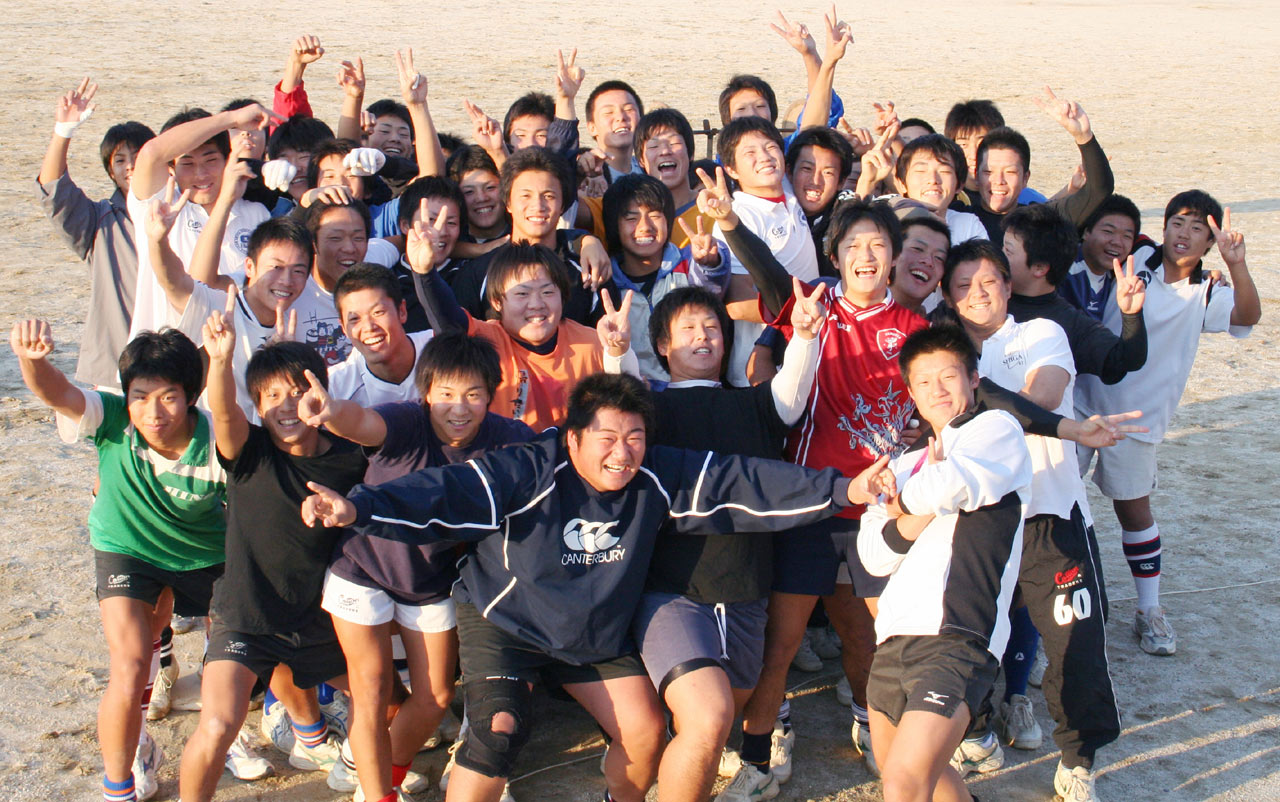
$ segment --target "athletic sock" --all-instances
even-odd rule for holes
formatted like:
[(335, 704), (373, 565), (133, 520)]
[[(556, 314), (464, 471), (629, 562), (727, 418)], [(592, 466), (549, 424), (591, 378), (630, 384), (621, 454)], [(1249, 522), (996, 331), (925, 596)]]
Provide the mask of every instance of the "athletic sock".
[(308, 748), (313, 748), (325, 742), (327, 734), (327, 723), (322, 715), (320, 720), (311, 724), (303, 724), (293, 721), (291, 726), (299, 743)]
[(264, 692), (263, 707), (264, 712), (269, 712), (271, 709), (279, 700), (274, 694), (268, 686)]
[(161, 640), (154, 640), (150, 664), (148, 681), (144, 688), (140, 706), (140, 712), (142, 725), (140, 730), (138, 743), (142, 744), (146, 737), (146, 728), (147, 714), (155, 681), (159, 671), (160, 665)]
[(1137, 609), (1144, 611), (1159, 604), (1159, 587), (1161, 568), (1161, 542), (1157, 525), (1153, 523), (1152, 527), (1139, 531), (1122, 530), (1122, 540), (1124, 553), (1134, 580), (1138, 596)]
[(859, 705), (855, 700), (851, 704), (854, 719), (863, 726), (869, 726), (869, 720), (868, 711), (866, 707)]
[(401, 787), (410, 768), (410, 764), (402, 765), (398, 765), (392, 764), (391, 773), (392, 784), (395, 789)]
[(105, 802), (136, 802), (135, 782), (132, 773), (125, 781), (113, 782), (104, 775), (103, 780), (103, 797)]
[(744, 731), (740, 756), (743, 763), (752, 765), (763, 773), (769, 771), (772, 733), (754, 734)]
[(319, 705), (328, 705), (332, 703), (335, 697), (338, 692), (336, 688), (326, 683), (321, 683), (317, 688), (317, 697)]
[[(357, 774), (357, 770), (349, 738), (343, 740), (340, 752), (341, 759), (344, 765), (353, 775)], [(393, 786), (399, 784), (394, 782), (395, 769), (393, 765), (392, 773), (393, 777)]]
[(397, 795), (394, 790), (378, 800), (376, 802), (397, 802)]
[(784, 699), (779, 709), (777, 718), (777, 722), (781, 724), (782, 728), (784, 734), (790, 733), (792, 729), (789, 700)]
[(1005, 674), (1005, 685), (1004, 700), (1008, 701), (1012, 695), (1026, 695), (1039, 639), (1039, 634), (1033, 625), (1027, 607), (1022, 607), (1010, 613), (1011, 628), (1003, 660), (1003, 666)]
[(980, 735), (964, 738), (965, 741), (978, 745), (985, 750), (989, 750), (995, 745), (996, 739), (994, 733), (989, 730)]
[(174, 632), (170, 626), (166, 626), (161, 635), (160, 639), (159, 666), (162, 668), (167, 668), (172, 665), (173, 661), (172, 650), (172, 640), (174, 636)]

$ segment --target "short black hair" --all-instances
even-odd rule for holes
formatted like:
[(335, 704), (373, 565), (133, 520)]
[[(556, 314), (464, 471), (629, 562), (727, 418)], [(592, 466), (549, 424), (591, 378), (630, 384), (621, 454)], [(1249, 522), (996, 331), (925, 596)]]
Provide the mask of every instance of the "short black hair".
[(545, 147), (531, 146), (517, 151), (507, 158), (500, 173), (501, 196), (505, 205), (509, 204), (512, 185), (516, 177), (527, 171), (539, 171), (549, 173), (558, 179), (562, 192), (560, 214), (576, 200), (576, 195), (572, 169), (565, 159), (555, 152)]
[(529, 116), (545, 117), (550, 123), (555, 117), (555, 107), (553, 99), (545, 93), (532, 91), (516, 99), (507, 110), (502, 126), (503, 141), (509, 143), (512, 124), (518, 118)]
[(459, 136), (445, 132), (437, 132), (437, 139), (441, 149), (447, 157), (467, 143)]
[(459, 331), (440, 334), (432, 337), (422, 349), (415, 368), (415, 385), (424, 399), (427, 395), (433, 382), (438, 378), (452, 378), (475, 375), (481, 379), (491, 399), (501, 381), (501, 368), (499, 356), (494, 345), (484, 338)]
[(155, 133), (143, 123), (135, 121), (128, 121), (113, 125), (106, 132), (100, 144), (100, 154), (104, 169), (111, 177), (111, 162), (117, 150), (121, 147), (126, 145), (132, 147), (136, 153), (146, 142), (155, 137)]
[[(406, 229), (412, 226), (413, 215), (418, 211), (421, 201), (436, 198), (453, 202), (458, 212), (460, 228), (466, 228), (466, 203), (461, 191), (455, 181), (439, 176), (422, 176), (409, 183), (400, 196), (398, 207), (397, 220), (400, 227)], [(425, 224), (434, 221), (424, 221)]]
[(928, 122), (921, 118), (913, 117), (900, 121), (900, 130), (909, 127), (919, 127), (923, 128), (930, 133), (936, 133), (936, 129)]
[(660, 353), (658, 345), (670, 343), (672, 322), (682, 310), (691, 307), (703, 308), (713, 312), (718, 319), (724, 339), (724, 351), (720, 373), (722, 379), (728, 368), (728, 358), (731, 351), (734, 327), (723, 301), (713, 293), (701, 286), (685, 286), (673, 290), (662, 297), (652, 310), (649, 319), (649, 337), (653, 351), (664, 370), (670, 371), (667, 357)]
[(922, 226), (942, 235), (950, 241), (950, 227), (931, 213), (925, 214), (912, 214), (900, 220), (901, 229), (905, 240), (908, 229), (915, 226)]
[(619, 80), (607, 80), (597, 85), (588, 96), (585, 108), (587, 121), (592, 122), (596, 102), (599, 96), (607, 91), (621, 90), (630, 94), (636, 105), (638, 116), (643, 116), (645, 112), (643, 103), (637, 92), (626, 82)]
[(654, 431), (655, 409), (651, 392), (642, 380), (626, 373), (617, 374), (597, 373), (580, 380), (570, 395), (564, 429), (579, 436), (592, 423), (600, 409), (613, 409), (623, 413), (638, 414), (642, 419), (647, 433)]
[(272, 340), (260, 347), (250, 358), (245, 374), (245, 385), (251, 399), (256, 407), (262, 391), (269, 382), (278, 378), (285, 378), (296, 387), (309, 387), (309, 382), (305, 374), (308, 370), (312, 372), (323, 387), (328, 390), (328, 377), (325, 359), (308, 343), (285, 340)]
[(959, 135), (981, 130), (988, 131), (1005, 125), (1005, 120), (993, 101), (985, 99), (972, 99), (954, 104), (945, 118), (944, 130), (946, 137), (954, 139)]
[(318, 236), (318, 230), (325, 215), (331, 210), (349, 208), (355, 210), (364, 222), (367, 237), (372, 235), (372, 223), (371, 214), (367, 205), (358, 199), (352, 199), (348, 204), (333, 204), (318, 198), (306, 208), (305, 217), (305, 225), (314, 237)]
[(1026, 252), (1027, 265), (1046, 264), (1048, 268), (1045, 278), (1054, 287), (1058, 286), (1068, 273), (1075, 258), (1079, 243), (1079, 235), (1074, 223), (1063, 216), (1053, 207), (1046, 204), (1034, 204), (1015, 208), (1003, 221), (1003, 229), (1006, 235), (1012, 232), (1019, 238)]
[(990, 130), (979, 145), (976, 154), (975, 164), (980, 166), (985, 158), (986, 154), (992, 149), (1006, 149), (1016, 151), (1021, 160), (1024, 174), (1029, 173), (1031, 161), (1031, 150), (1028, 142), (1022, 134), (1007, 126), (1003, 126)]
[(952, 139), (940, 134), (930, 133), (916, 138), (904, 145), (896, 161), (895, 176), (898, 180), (904, 182), (912, 159), (917, 153), (924, 152), (932, 156), (939, 161), (949, 162), (957, 175), (957, 187), (962, 189), (968, 177), (968, 166), (964, 151)]
[(403, 294), (396, 276), (387, 268), (381, 265), (367, 262), (359, 262), (348, 269), (340, 276), (334, 287), (332, 295), (335, 309), (340, 309), (342, 299), (350, 293), (368, 289), (382, 290), (398, 309), (403, 301)]
[(567, 267), (555, 252), (545, 246), (534, 244), (511, 243), (496, 250), (486, 272), (486, 298), (492, 308), (497, 309), (501, 299), (511, 281), (529, 268), (543, 267), (549, 278), (561, 292), (562, 302), (567, 302), (570, 290), (570, 281)]
[(1210, 215), (1221, 225), (1223, 211), (1220, 203), (1206, 192), (1196, 189), (1182, 191), (1174, 196), (1166, 206), (1162, 224), (1167, 225), (1169, 218), (1179, 214), (1191, 213), (1197, 215), (1207, 222)]
[(1006, 258), (1001, 249), (988, 240), (979, 238), (968, 240), (950, 248), (948, 253), (940, 286), (945, 296), (949, 294), (950, 284), (956, 269), (960, 264), (975, 261), (989, 261), (994, 264), (1006, 283), (1011, 282), (1011, 272)]
[(128, 343), (119, 357), (118, 366), (122, 390), (127, 400), (131, 384), (137, 379), (146, 378), (178, 384), (183, 388), (188, 407), (194, 407), (203, 389), (205, 374), (204, 364), (199, 349), (187, 336), (177, 329), (166, 327), (158, 331), (142, 331)]
[(834, 152), (840, 160), (839, 182), (843, 184), (851, 172), (855, 157), (852, 147), (846, 140), (832, 129), (825, 126), (814, 126), (802, 130), (796, 134), (787, 147), (785, 158), (786, 172), (790, 176), (800, 156), (802, 149), (807, 146), (822, 148)]
[(1104, 217), (1115, 215), (1121, 215), (1127, 217), (1133, 222), (1135, 239), (1141, 231), (1141, 214), (1135, 203), (1125, 196), (1118, 194), (1111, 194), (1098, 207), (1085, 221), (1082, 227), (1082, 231), (1089, 231)]
[(623, 251), (619, 230), (619, 221), (629, 206), (634, 203), (641, 207), (661, 210), (667, 221), (669, 240), (675, 217), (674, 202), (670, 192), (662, 182), (644, 173), (632, 173), (618, 178), (610, 185), (602, 199), (602, 214), (608, 252), (618, 257)]
[(381, 99), (371, 104), (366, 110), (376, 119), (385, 116), (395, 116), (405, 123), (409, 128), (411, 141), (416, 137), (412, 120), (407, 107), (403, 104), (392, 99)]
[(904, 380), (909, 382), (909, 366), (917, 358), (926, 354), (940, 352), (949, 352), (959, 357), (970, 375), (978, 371), (979, 354), (971, 339), (960, 325), (952, 323), (943, 323), (917, 330), (905, 339), (898, 356), (899, 369)]
[(452, 152), (446, 161), (445, 172), (449, 179), (460, 185), (463, 178), (467, 173), (478, 170), (491, 173), (496, 176), (500, 175), (499, 169), (489, 154), (481, 146), (470, 144), (465, 144)]
[(317, 143), (310, 150), (310, 158), (306, 174), (308, 188), (314, 188), (319, 186), (320, 169), (320, 161), (331, 156), (338, 156), (344, 158), (349, 153), (361, 145), (346, 139), (328, 138)]
[(323, 121), (310, 116), (296, 115), (282, 123), (271, 133), (267, 143), (267, 152), (271, 159), (279, 158), (281, 154), (286, 148), (300, 152), (312, 153), (321, 143), (334, 138), (333, 130)]
[(268, 245), (278, 243), (287, 243), (295, 245), (306, 253), (306, 262), (309, 268), (314, 258), (315, 245), (313, 233), (297, 219), (289, 216), (268, 218), (258, 225), (250, 235), (247, 246), (247, 255), (250, 260), (256, 261), (262, 249)]
[(717, 139), (717, 154), (722, 165), (728, 168), (736, 168), (736, 148), (747, 133), (759, 133), (774, 142), (781, 148), (783, 147), (783, 138), (775, 125), (771, 122), (755, 116), (748, 116), (731, 121), (724, 126)]
[[(212, 116), (207, 110), (198, 107), (192, 108), (188, 107), (172, 116), (162, 125), (161, 134), (175, 127), (195, 120), (208, 118)], [(224, 157), (228, 157), (230, 153), (230, 137), (228, 132), (224, 130), (216, 134), (204, 143), (200, 144), (212, 143)]]
[(257, 104), (261, 105), (258, 100), (246, 97), (234, 99), (228, 102), (222, 107), (220, 111), (231, 111)]
[(761, 78), (753, 75), (741, 74), (732, 77), (719, 96), (718, 105), (722, 126), (726, 126), (731, 122), (730, 111), (730, 104), (733, 96), (742, 90), (752, 90), (758, 93), (765, 99), (770, 111), (770, 121), (776, 122), (778, 111), (778, 106), (775, 93), (771, 86)]
[(673, 108), (659, 108), (644, 114), (638, 122), (633, 139), (633, 155), (638, 163), (643, 152), (645, 143), (660, 131), (669, 130), (679, 135), (684, 142), (691, 159), (695, 149), (694, 133), (690, 123), (683, 113)]
[(902, 227), (891, 206), (886, 201), (870, 201), (855, 199), (838, 203), (833, 211), (828, 225), (825, 246), (827, 255), (833, 264), (838, 264), (837, 251), (839, 244), (854, 225), (864, 220), (869, 220), (890, 239), (892, 250), (892, 257), (895, 261), (901, 252), (903, 242)]

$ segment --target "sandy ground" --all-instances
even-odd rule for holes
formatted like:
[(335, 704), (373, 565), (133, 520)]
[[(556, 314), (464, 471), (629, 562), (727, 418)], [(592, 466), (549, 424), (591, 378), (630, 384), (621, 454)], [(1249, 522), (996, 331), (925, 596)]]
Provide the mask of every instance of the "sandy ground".
[[(1110, 654), (1127, 727), (1121, 740), (1101, 754), (1103, 799), (1280, 799), (1280, 678), (1276, 663), (1277, 637), (1266, 622), (1278, 612), (1273, 575), (1279, 559), (1275, 470), (1280, 381), (1273, 345), (1280, 316), (1280, 203), (1277, 11), (1269, 2), (940, 3), (926, 0), (891, 15), (885, 7), (848, 8), (857, 39), (836, 80), (855, 124), (869, 124), (869, 102), (894, 98), (902, 114), (940, 122), (952, 101), (991, 96), (1035, 146), (1033, 186), (1052, 193), (1068, 178), (1075, 151), (1063, 133), (1029, 103), (1044, 82), (1083, 102), (1114, 165), (1118, 190), (1135, 199), (1155, 237), (1164, 203), (1176, 191), (1198, 185), (1233, 207), (1233, 220), (1248, 236), (1249, 260), (1264, 301), (1264, 321), (1246, 342), (1206, 337), (1181, 410), (1160, 453), (1161, 487), (1153, 502), (1165, 536), (1166, 604), (1180, 635), (1178, 656), (1159, 659), (1140, 653), (1131, 634), (1132, 590), (1108, 505), (1093, 497), (1113, 605)], [(365, 57), (371, 100), (396, 93), (391, 50), (412, 45), (431, 82), (432, 106), (439, 129), (467, 134), (460, 99), (470, 98), (498, 117), (517, 93), (551, 87), (555, 48), (579, 46), (588, 82), (624, 76), (648, 102), (677, 106), (696, 122), (714, 117), (717, 91), (734, 71), (755, 71), (772, 81), (784, 106), (804, 93), (799, 59), (765, 27), (772, 10), (740, 3), (684, 2), (538, 4), (480, 3), (360, 5), (313, 1), (304, 10), (242, 0), (157, 6), (139, 2), (31, 4), (0, 0), (0, 50), (9, 56), (0, 90), (0, 177), (0, 292), (4, 317), (49, 316), (61, 346), (54, 362), (70, 372), (88, 293), (82, 269), (56, 239), (31, 196), (56, 97), (88, 73), (101, 83), (98, 114), (73, 143), (70, 171), (98, 197), (108, 190), (95, 145), (109, 123), (133, 117), (156, 126), (184, 103), (215, 108), (234, 96), (268, 99), (294, 35), (319, 34), (329, 53), (307, 76), (316, 112), (332, 122), (339, 98), (332, 76), (339, 58)], [(0, 793), (8, 799), (96, 798), (100, 772), (93, 717), (106, 674), (85, 525), (94, 460), (88, 447), (59, 445), (48, 415), (22, 387), (13, 358), (0, 361)], [(852, 755), (845, 714), (833, 700), (834, 662), (793, 698), (797, 727), (796, 772), (780, 799), (879, 799), (879, 789)], [(600, 799), (596, 731), (569, 705), (547, 701), (539, 736), (521, 759), (520, 774), (576, 758), (588, 759), (516, 782), (518, 799)], [(1047, 800), (1056, 757), (1047, 741), (1039, 752), (1011, 754), (1008, 768), (971, 784), (983, 799)], [(274, 754), (280, 777), (248, 786), (226, 777), (219, 799), (337, 799), (317, 775), (296, 773)], [(159, 799), (176, 799), (176, 759), (196, 715), (175, 714), (152, 729), (168, 754)], [(820, 27), (820, 7), (787, 4), (785, 12)], [(177, 639), (186, 666), (197, 657), (198, 635)], [(420, 757), (418, 767), (434, 776), (444, 761), (440, 753)], [(1035, 693), (1044, 731), (1052, 728)]]

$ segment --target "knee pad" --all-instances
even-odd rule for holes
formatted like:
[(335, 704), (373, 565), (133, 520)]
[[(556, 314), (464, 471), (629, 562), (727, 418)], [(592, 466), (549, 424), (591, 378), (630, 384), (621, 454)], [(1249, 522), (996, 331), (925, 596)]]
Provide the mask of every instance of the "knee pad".
[[(465, 710), (469, 726), (466, 738), (456, 757), (457, 764), (489, 777), (509, 777), (521, 748), (527, 743), (531, 735), (532, 713), (532, 692), (525, 681), (511, 678), (491, 678), (467, 683), (464, 687)], [(493, 718), (502, 713), (508, 714), (514, 721), (510, 732), (493, 730)]]

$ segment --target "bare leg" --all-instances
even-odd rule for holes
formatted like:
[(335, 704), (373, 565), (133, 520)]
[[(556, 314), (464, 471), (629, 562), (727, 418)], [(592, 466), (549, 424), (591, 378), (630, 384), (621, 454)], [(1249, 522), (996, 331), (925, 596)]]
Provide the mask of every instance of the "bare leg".
[(246, 717), (250, 695), (257, 678), (248, 667), (229, 660), (218, 660), (206, 663), (202, 678), (201, 699), (202, 707), (198, 726), (186, 744), (181, 760), (179, 797), (186, 802), (205, 802), (212, 799), (219, 779), (223, 771), (225, 756)]
[(660, 757), (665, 740), (664, 722), (652, 684), (646, 675), (612, 679), (596, 682), (565, 685), (564, 690), (574, 697), (594, 718), (611, 739), (605, 765), (605, 774), (609, 793), (619, 802), (641, 802), (657, 777)]
[(1118, 521), (1123, 529), (1133, 532), (1138, 532), (1150, 528), (1155, 522), (1151, 508), (1149, 495), (1141, 498), (1128, 500), (1113, 500), (1113, 505)]
[(106, 777), (114, 782), (126, 781), (131, 772), (142, 724), (140, 705), (149, 676), (153, 649), (154, 608), (144, 601), (117, 596), (103, 599), (99, 604), (102, 622), (109, 653), (109, 679), (98, 710), (98, 735)]
[(707, 797), (717, 775), (718, 762), (732, 726), (734, 715), (734, 698), (726, 673), (720, 667), (704, 667), (682, 675), (668, 684), (665, 690), (664, 699), (674, 718), (675, 735), (663, 752), (658, 775), (658, 790), (660, 802), (703, 802)]
[(968, 802), (972, 798), (957, 773), (949, 766), (949, 760), (964, 734), (970, 718), (967, 706), (961, 703), (949, 719), (927, 711), (906, 711), (895, 729), (882, 713), (872, 710), (870, 714), (873, 749), (881, 770), (885, 802)]
[(296, 724), (314, 724), (320, 720), (321, 716), (316, 689), (300, 689), (294, 684), (292, 671), (288, 666), (281, 664), (275, 668), (270, 681), (270, 689), (279, 701), (283, 703), (292, 721)]
[(458, 646), (456, 629), (434, 633), (424, 633), (402, 627), (400, 633), (407, 657), (413, 691), (400, 707), (390, 725), (392, 764), (401, 766), (408, 765), (428, 738), (440, 724), (454, 696), (454, 677)]
[(388, 702), (391, 693), (393, 664), (389, 623), (370, 626), (350, 622), (333, 615), (334, 630), (347, 661), (348, 677), (352, 700), (348, 734), (360, 784), (367, 800), (379, 800), (391, 791), (391, 740), (386, 722)]
[(843, 643), (841, 654), (842, 667), (849, 682), (854, 701), (861, 707), (866, 707), (866, 687), (875, 650), (874, 616), (870, 608), (875, 600), (865, 600), (854, 598), (852, 585), (837, 584), (835, 593), (822, 599), (833, 627)]

